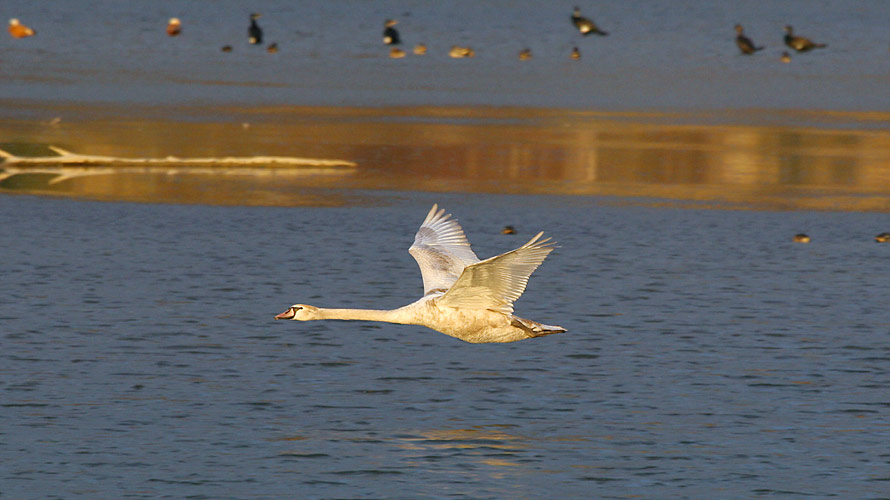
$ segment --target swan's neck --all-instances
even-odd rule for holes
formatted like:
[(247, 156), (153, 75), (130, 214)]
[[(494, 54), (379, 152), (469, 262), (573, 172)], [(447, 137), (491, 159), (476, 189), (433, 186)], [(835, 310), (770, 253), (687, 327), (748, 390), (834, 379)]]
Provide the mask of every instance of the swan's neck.
[(318, 308), (318, 319), (353, 320), (374, 321), (405, 324), (410, 324), (411, 320), (404, 312), (403, 308), (392, 310), (356, 309), (324, 308)]

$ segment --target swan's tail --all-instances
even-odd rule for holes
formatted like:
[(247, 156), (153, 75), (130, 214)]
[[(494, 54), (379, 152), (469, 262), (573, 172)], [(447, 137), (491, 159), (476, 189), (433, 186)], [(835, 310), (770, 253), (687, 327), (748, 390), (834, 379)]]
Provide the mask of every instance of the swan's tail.
[(530, 338), (565, 332), (567, 331), (565, 328), (558, 326), (542, 324), (534, 321), (514, 316), (512, 323), (514, 326), (523, 330), (528, 334)]

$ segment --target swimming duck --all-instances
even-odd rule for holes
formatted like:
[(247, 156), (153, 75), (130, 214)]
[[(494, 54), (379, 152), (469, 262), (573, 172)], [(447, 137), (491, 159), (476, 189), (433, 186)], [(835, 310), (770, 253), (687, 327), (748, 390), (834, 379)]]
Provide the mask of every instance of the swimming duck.
[(11, 18), (9, 22), (8, 30), (11, 36), (15, 38), (23, 38), (33, 36), (36, 32), (28, 26), (21, 24), (17, 18)]
[(266, 49), (268, 53), (273, 54), (278, 52), (278, 47), (277, 43), (272, 43)]
[(737, 34), (736, 39), (736, 43), (742, 54), (749, 55), (754, 53), (757, 51), (765, 49), (763, 46), (757, 47), (748, 37), (744, 35), (743, 28), (740, 24), (736, 24), (734, 28)]
[(392, 47), (390, 50), (389, 57), (392, 58), (403, 58), (406, 56), (406, 52), (403, 50), (396, 47)]
[(526, 60), (531, 59), (532, 55), (531, 50), (527, 48), (520, 51), (519, 56), (519, 60), (523, 61)]
[(510, 225), (506, 225), (501, 231), (501, 233), (507, 235), (511, 235), (516, 233), (516, 231), (514, 227)]
[(383, 34), (383, 43), (387, 45), (397, 45), (401, 43), (400, 37), (398, 31), (394, 27), (399, 21), (392, 19), (390, 19), (385, 21), (384, 25), (385, 27)]
[(570, 54), (570, 58), (573, 60), (579, 60), (581, 57), (580, 51), (579, 51), (578, 47), (573, 47), (572, 51)]
[(231, 45), (225, 45), (221, 47), (221, 51), (225, 53), (228, 53), (232, 52), (233, 49)]
[(790, 55), (787, 51), (783, 51), (780, 59), (782, 63), (790, 63), (791, 61), (791, 57)]
[(607, 36), (608, 33), (601, 30), (598, 27), (593, 21), (585, 17), (581, 16), (579, 7), (576, 6), (571, 17), (572, 22), (582, 35), (586, 36), (592, 33), (601, 36)]
[(170, 18), (168, 24), (166, 28), (166, 32), (169, 36), (173, 37), (179, 35), (181, 32), (181, 22), (178, 18)]
[(785, 28), (784, 44), (798, 52), (806, 52), (814, 49), (827, 47), (827, 44), (818, 44), (813, 42), (807, 38), (798, 36), (794, 36), (792, 25), (786, 25)]
[(875, 236), (875, 241), (881, 243), (883, 243), (890, 242), (890, 232), (885, 232), (879, 234)]
[(800, 243), (809, 243), (811, 242), (811, 238), (807, 235), (803, 233), (800, 233), (793, 236), (793, 242)]
[(416, 55), (425, 55), (427, 51), (427, 49), (426, 45), (421, 43), (422, 44), (417, 44), (413, 49), (413, 53)]
[(256, 21), (261, 15), (253, 12), (250, 16), (250, 25), (248, 29), (248, 39), (249, 43), (255, 45), (263, 43), (263, 31), (258, 25)]
[(453, 58), (461, 58), (474, 57), (475, 53), (472, 48), (468, 47), (452, 46), (449, 52), (449, 56)]

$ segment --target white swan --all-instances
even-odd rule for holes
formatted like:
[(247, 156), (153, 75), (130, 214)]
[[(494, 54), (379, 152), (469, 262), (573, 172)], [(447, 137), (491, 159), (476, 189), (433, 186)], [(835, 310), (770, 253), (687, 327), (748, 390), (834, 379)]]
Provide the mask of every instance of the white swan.
[(424, 296), (415, 302), (393, 310), (329, 309), (300, 304), (296, 304), (274, 318), (304, 321), (327, 319), (380, 321), (393, 323), (421, 325), (471, 343), (509, 342), (567, 331), (562, 327), (542, 324), (513, 315), (513, 302), (519, 298), (525, 289), (530, 275), (554, 248), (550, 238), (541, 239), (542, 232), (533, 237), (528, 243), (512, 251), (480, 261), (473, 251), (460, 225), (434, 204), (418, 231), (409, 251), (420, 267), (424, 285)]

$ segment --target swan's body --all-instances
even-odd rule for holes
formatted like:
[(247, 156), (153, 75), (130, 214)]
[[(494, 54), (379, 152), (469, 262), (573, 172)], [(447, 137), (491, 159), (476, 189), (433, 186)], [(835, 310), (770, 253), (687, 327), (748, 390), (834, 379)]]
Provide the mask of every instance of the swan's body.
[(526, 244), (512, 251), (481, 261), (476, 256), (457, 221), (434, 205), (421, 226), (409, 251), (420, 267), (424, 285), (424, 295), (417, 301), (394, 310), (326, 309), (297, 303), (274, 318), (305, 321), (327, 319), (380, 321), (401, 324), (421, 325), (471, 343), (509, 342), (567, 331), (562, 327), (543, 324), (513, 316), (513, 303), (524, 291), (529, 277), (554, 248), (549, 238), (541, 239), (543, 233), (539, 233)]

